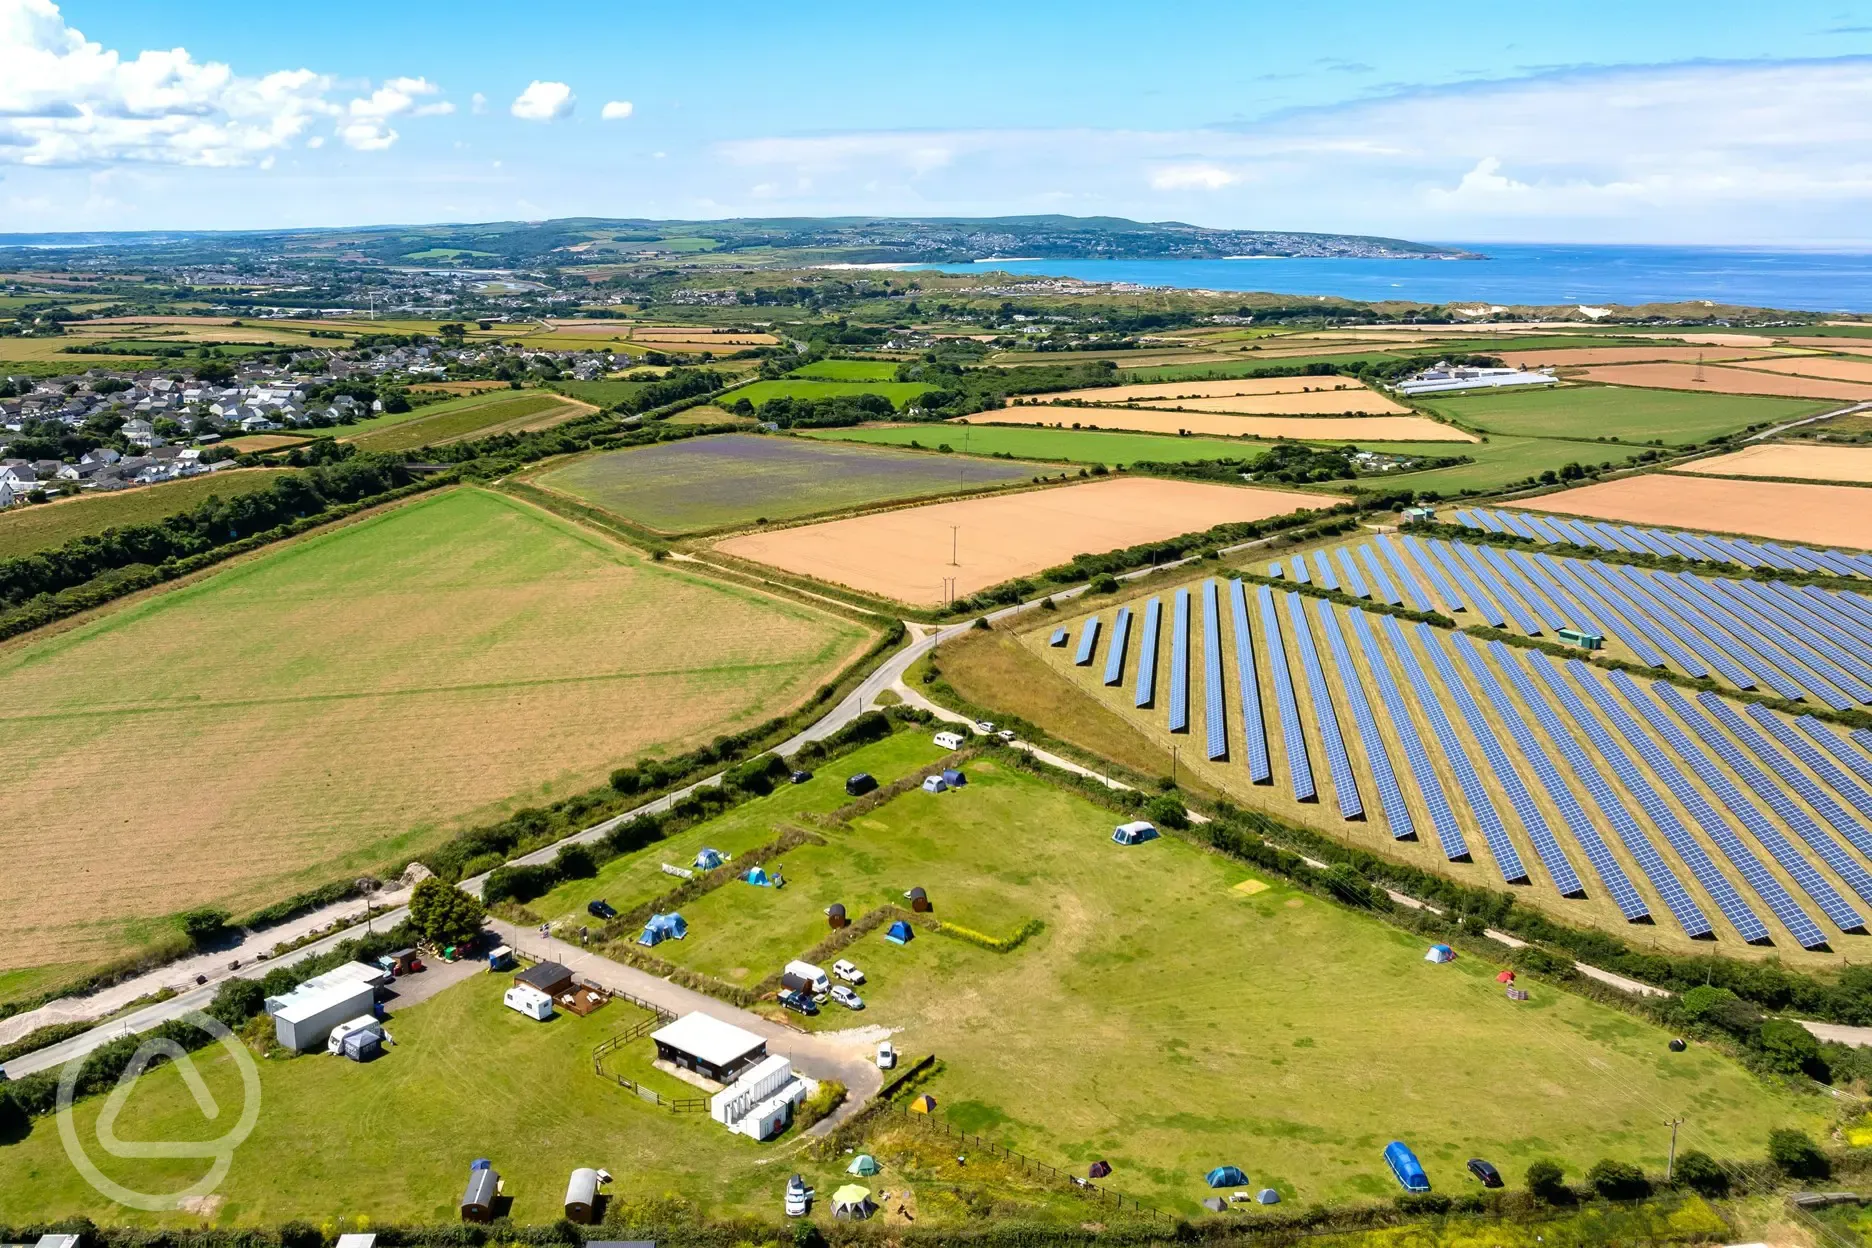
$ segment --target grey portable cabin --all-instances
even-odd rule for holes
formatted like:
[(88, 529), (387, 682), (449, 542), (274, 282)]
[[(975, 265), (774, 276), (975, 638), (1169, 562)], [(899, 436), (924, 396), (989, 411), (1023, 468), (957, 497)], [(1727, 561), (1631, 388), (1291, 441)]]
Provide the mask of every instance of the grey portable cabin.
[(579, 1168), (572, 1171), (564, 1201), (564, 1215), (568, 1221), (582, 1225), (592, 1225), (598, 1220), (599, 1204), (598, 1190), (600, 1181), (599, 1172), (592, 1168)]
[(460, 1205), (461, 1220), (465, 1222), (486, 1223), (494, 1220), (494, 1206), (499, 1193), (500, 1180), (497, 1172), (490, 1167), (483, 1165), (471, 1170), (469, 1181)]

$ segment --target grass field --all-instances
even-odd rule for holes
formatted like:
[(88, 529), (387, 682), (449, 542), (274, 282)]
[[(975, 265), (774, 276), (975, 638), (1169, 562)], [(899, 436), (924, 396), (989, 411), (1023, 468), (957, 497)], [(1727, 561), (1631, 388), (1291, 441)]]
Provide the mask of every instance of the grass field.
[(828, 380), (846, 382), (889, 382), (895, 377), (899, 365), (892, 361), (840, 360), (821, 360), (793, 370), (790, 376), (798, 378)]
[(537, 485), (570, 494), (635, 522), (663, 532), (691, 532), (768, 520), (782, 520), (895, 499), (919, 497), (1024, 481), (1032, 474), (1023, 466), (976, 458), (940, 457), (795, 438), (732, 434), (606, 453), (574, 461), (538, 476)]
[(645, 382), (615, 380), (565, 381), (554, 383), (556, 388), (575, 398), (599, 407), (613, 407), (634, 397), (649, 383)]
[(1618, 466), (1633, 452), (1614, 445), (1552, 438), (1537, 438), (1491, 435), (1486, 442), (1470, 444), (1360, 443), (1362, 448), (1382, 453), (1401, 454), (1467, 455), (1473, 463), (1398, 475), (1395, 480), (1421, 491), (1434, 491), (1449, 497), (1465, 490), (1489, 492), (1512, 482), (1532, 477), (1549, 468), (1557, 470), (1569, 462), (1597, 465), (1609, 461)]
[(447, 401), (418, 410), (413, 418), (360, 434), (349, 428), (342, 435), (366, 451), (403, 451), (497, 433), (547, 427), (592, 411), (589, 405), (551, 393), (534, 391), (519, 393), (497, 393)]
[(1347, 367), (1362, 363), (1386, 362), (1407, 357), (1409, 352), (1381, 351), (1360, 351), (1356, 352), (1288, 356), (1260, 355), (1249, 352), (1234, 358), (1218, 357), (1214, 363), (1197, 362), (1123, 369), (1123, 381), (1138, 383), (1219, 379), (1250, 376), (1262, 370), (1300, 368), (1317, 363), (1327, 363)]
[(1468, 426), (1506, 435), (1590, 440), (1603, 437), (1639, 444), (1656, 439), (1667, 445), (1689, 445), (1760, 424), (1807, 416), (1835, 405), (1807, 400), (1603, 386), (1568, 386), (1521, 393), (1483, 393), (1423, 400), (1421, 405)]
[(1248, 439), (1232, 440), (1023, 427), (965, 425), (960, 427), (913, 425), (876, 428), (864, 427), (814, 430), (808, 436), (824, 440), (858, 442), (874, 445), (938, 447), (947, 443), (954, 451), (1046, 461), (1119, 465), (1142, 461), (1173, 462), (1251, 457), (1265, 450), (1269, 444)]
[(267, 488), (278, 477), (268, 470), (229, 469), (216, 474), (109, 493), (82, 495), (41, 505), (11, 508), (0, 513), (0, 560), (55, 547), (77, 537), (102, 533), (109, 528), (149, 523), (192, 508), (214, 496), (230, 498)]
[[(809, 693), (865, 643), (864, 631), (844, 621), (647, 562), (589, 532), (497, 494), (465, 489), (438, 494), (261, 554), (176, 590), (146, 596), (57, 634), (35, 634), (0, 648), (0, 768), (13, 798), (36, 814), (0, 830), (0, 930), (14, 967), (102, 958), (121, 952), (161, 916), (210, 901), (239, 911), (317, 883), (404, 861), (460, 823), (598, 784), (610, 768), (655, 749), (678, 748), (766, 719)], [(188, 781), (155, 799), (147, 785), (123, 781), (155, 768)], [(111, 896), (110, 920), (97, 919), (96, 897)]]
[(745, 399), (757, 408), (773, 399), (783, 397), (807, 400), (817, 400), (866, 394), (877, 394), (887, 398), (898, 410), (932, 387), (923, 383), (884, 381), (844, 381), (782, 378), (784, 379), (757, 381), (732, 393), (735, 400)]

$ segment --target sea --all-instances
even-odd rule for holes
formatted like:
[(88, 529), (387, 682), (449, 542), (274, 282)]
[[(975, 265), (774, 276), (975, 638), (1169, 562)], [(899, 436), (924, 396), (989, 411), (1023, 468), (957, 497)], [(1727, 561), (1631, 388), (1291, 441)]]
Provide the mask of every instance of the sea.
[(1160, 287), (1336, 296), (1365, 301), (1400, 300), (1434, 303), (1603, 306), (1696, 301), (1813, 312), (1872, 313), (1872, 252), (1664, 246), (1438, 243), (1484, 256), (1475, 260), (1297, 258), (1250, 258), (1207, 260), (991, 260), (968, 264), (916, 266), (960, 273), (993, 270)]

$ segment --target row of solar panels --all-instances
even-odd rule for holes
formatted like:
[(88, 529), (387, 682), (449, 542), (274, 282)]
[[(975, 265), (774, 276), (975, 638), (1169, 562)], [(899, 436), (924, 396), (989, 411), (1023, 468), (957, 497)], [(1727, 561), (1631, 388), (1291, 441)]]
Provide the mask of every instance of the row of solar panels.
[(1749, 568), (1797, 572), (1818, 572), (1846, 576), (1872, 577), (1872, 556), (1833, 549), (1820, 549), (1736, 538), (1721, 538), (1679, 531), (1596, 521), (1582, 518), (1476, 508), (1454, 512), (1454, 520), (1468, 528), (1499, 533), (1510, 533), (1545, 543), (1566, 544), (1581, 548), (1730, 563)]
[[(1713, 938), (1716, 927), (1680, 873), (1685, 872), (1738, 935), (1751, 942), (1773, 939), (1759, 906), (1806, 948), (1824, 947), (1829, 938), (1795, 894), (1797, 890), (1840, 931), (1862, 931), (1865, 919), (1833, 881), (1872, 906), (1872, 828), (1872, 732), (1845, 739), (1811, 716), (1790, 725), (1758, 705), (1741, 712), (1711, 693), (1691, 699), (1666, 682), (1646, 687), (1622, 672), (1611, 674), (1459, 634), (1363, 612), (1258, 585), (1253, 621), (1242, 581), (1229, 584), (1240, 740), (1252, 783), (1274, 782), (1253, 632), (1258, 628), (1279, 726), (1287, 783), (1297, 801), (1319, 801), (1311, 742), (1319, 742), (1341, 818), (1366, 818), (1361, 779), (1367, 779), (1392, 837), (1417, 839), (1416, 809), (1426, 814), (1441, 851), (1451, 862), (1471, 859), (1464, 826), (1478, 829), (1504, 882), (1534, 882), (1493, 794), (1500, 792), (1554, 888), (1567, 897), (1589, 892), (1570, 853), (1579, 853), (1603, 892), (1629, 921), (1650, 921), (1653, 910), (1600, 829), (1606, 828), (1686, 935)], [(1218, 581), (1203, 584), (1204, 722), (1211, 761), (1229, 759), (1229, 712)], [(1121, 608), (1106, 652), (1106, 684), (1119, 684), (1127, 658), (1137, 667), (1137, 707), (1151, 706), (1161, 599), (1147, 602), (1145, 636), (1135, 656), (1126, 656), (1129, 608)], [(1189, 590), (1174, 595), (1170, 710), (1188, 730)], [(1338, 702), (1350, 710), (1365, 766), (1356, 767), (1340, 728)], [(1289, 658), (1288, 632), (1308, 691), (1312, 733), (1307, 731)], [(1721, 868), (1692, 830), (1700, 830), (1743, 887)], [(1315, 624), (1333, 658), (1329, 675), (1316, 645)], [(1459, 815), (1443, 777), (1453, 777), (1467, 817)], [(1413, 804), (1392, 754), (1401, 748)], [(1081, 633), (1096, 640), (1100, 627), (1093, 616)], [(1763, 852), (1785, 873), (1787, 883), (1762, 861)], [(1420, 731), (1418, 715), (1429, 728), (1435, 754)], [(1469, 733), (1458, 733), (1451, 708)]]

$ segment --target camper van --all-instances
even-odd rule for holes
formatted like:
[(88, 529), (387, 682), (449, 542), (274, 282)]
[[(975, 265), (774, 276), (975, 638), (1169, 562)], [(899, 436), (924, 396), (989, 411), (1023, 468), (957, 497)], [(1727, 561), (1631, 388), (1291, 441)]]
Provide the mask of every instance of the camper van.
[(825, 970), (812, 964), (799, 960), (789, 961), (784, 969), (785, 973), (797, 976), (808, 984), (815, 995), (822, 995), (828, 993), (830, 988), (830, 980)]
[(385, 1037), (382, 1025), (374, 1016), (364, 1015), (339, 1024), (331, 1032), (328, 1039), (327, 1054), (337, 1054), (343, 1051), (345, 1039), (353, 1033), (368, 1031), (374, 1032), (380, 1041)]
[(516, 984), (504, 992), (503, 1001), (506, 1006), (536, 1021), (544, 1021), (553, 1017), (555, 1012), (551, 997), (537, 988), (524, 984)]
[(952, 731), (945, 731), (934, 734), (933, 743), (941, 749), (953, 751), (962, 747), (963, 739), (959, 733)]

